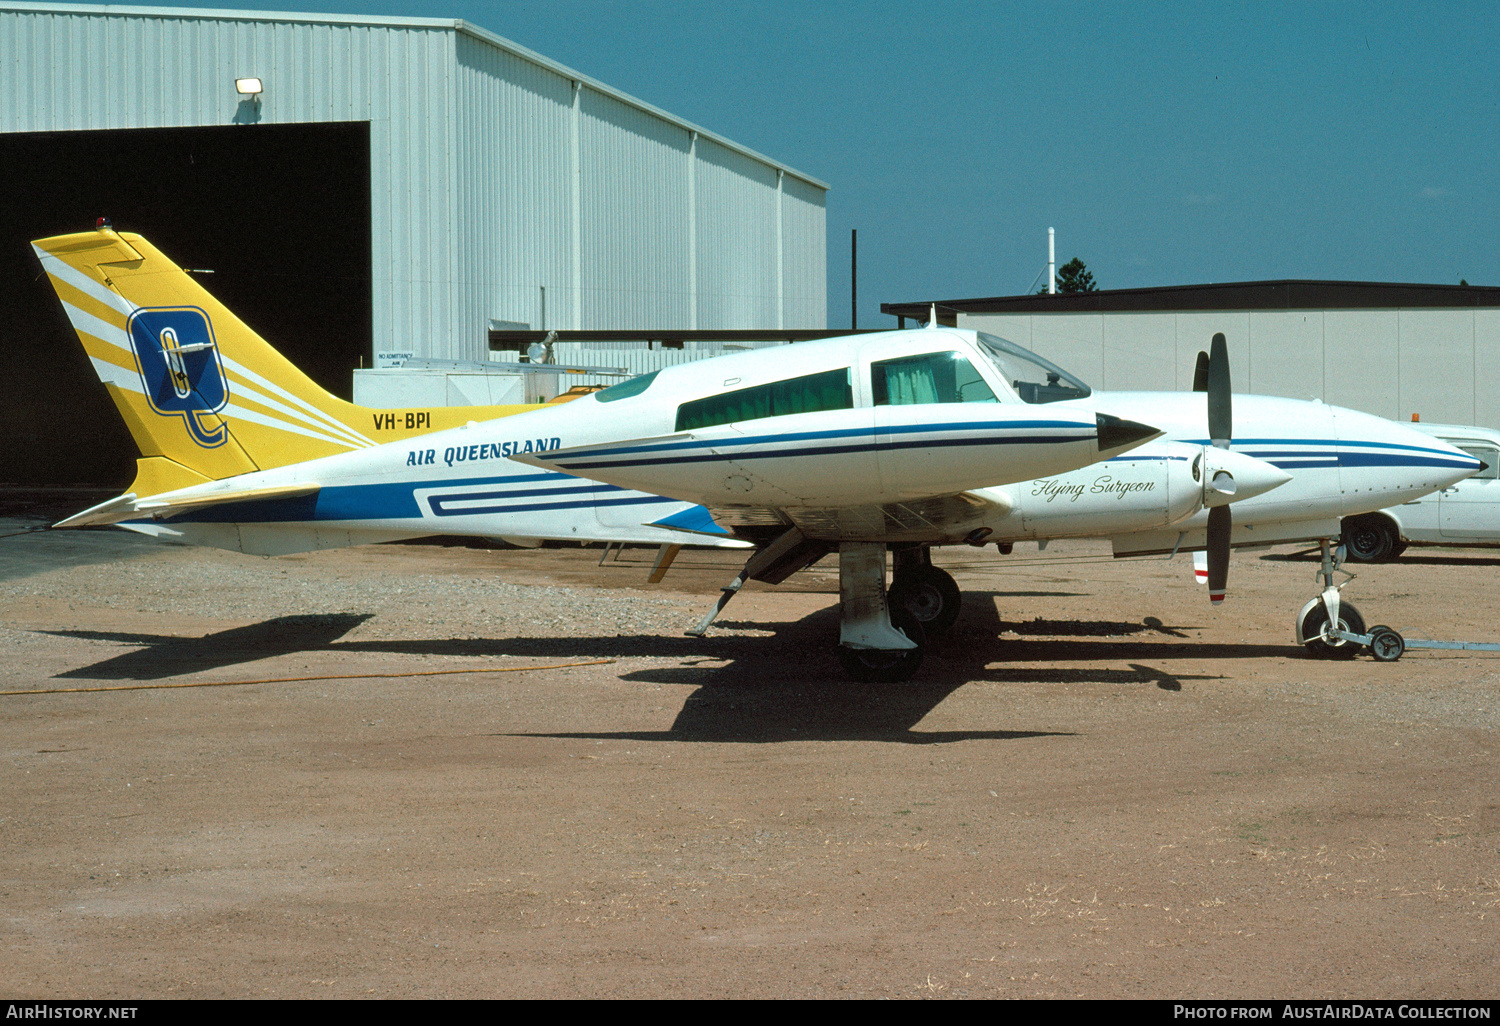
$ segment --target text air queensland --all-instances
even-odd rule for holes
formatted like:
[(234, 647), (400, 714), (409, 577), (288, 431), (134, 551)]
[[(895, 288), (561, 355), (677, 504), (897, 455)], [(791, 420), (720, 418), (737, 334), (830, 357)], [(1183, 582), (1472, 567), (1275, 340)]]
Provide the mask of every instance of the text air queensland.
[[(489, 443), (445, 448), (441, 455), (442, 462), (451, 467), (458, 463), (498, 459), (519, 455), (551, 451), (561, 447), (560, 437), (508, 441), (503, 443)], [(439, 460), (437, 449), (409, 450), (406, 466), (432, 465)]]

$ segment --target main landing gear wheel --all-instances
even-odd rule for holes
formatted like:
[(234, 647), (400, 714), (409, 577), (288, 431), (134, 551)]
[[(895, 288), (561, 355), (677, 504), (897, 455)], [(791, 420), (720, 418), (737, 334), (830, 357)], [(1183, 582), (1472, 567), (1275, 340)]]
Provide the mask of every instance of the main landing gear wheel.
[(1355, 518), (1345, 524), (1342, 535), (1348, 559), (1364, 563), (1379, 563), (1393, 560), (1405, 548), (1394, 525), (1382, 515)]
[(898, 683), (910, 680), (922, 664), (924, 637), (923, 625), (903, 606), (892, 603), (889, 609), (890, 625), (903, 633), (919, 647), (914, 649), (900, 650), (858, 649), (842, 645), (838, 647), (839, 661), (851, 678), (861, 683)]
[(1394, 662), (1401, 657), (1405, 649), (1404, 640), (1398, 632), (1386, 625), (1378, 625), (1370, 629), (1371, 640), (1368, 649), (1375, 660), (1385, 662)]
[[(1302, 637), (1306, 639), (1305, 648), (1312, 657), (1327, 659), (1353, 659), (1363, 647), (1356, 643), (1337, 638), (1324, 638), (1323, 633), (1329, 617), (1326, 608), (1320, 601), (1308, 611), (1301, 624)], [(1355, 607), (1342, 601), (1337, 629), (1356, 634), (1365, 634), (1365, 626), (1362, 616)]]
[(954, 624), (960, 612), (962, 594), (952, 576), (938, 568), (928, 564), (896, 570), (888, 594), (888, 602), (893, 609), (903, 609), (920, 621), (926, 635), (936, 635), (945, 632)]

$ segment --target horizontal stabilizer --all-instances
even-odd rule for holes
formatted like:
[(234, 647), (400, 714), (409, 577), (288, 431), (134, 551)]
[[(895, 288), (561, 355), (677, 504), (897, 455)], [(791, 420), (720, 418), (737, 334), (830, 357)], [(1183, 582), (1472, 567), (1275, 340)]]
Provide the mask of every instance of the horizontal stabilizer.
[(53, 528), (66, 528), (110, 525), (135, 516), (137, 496), (135, 492), (130, 492), (90, 508), (54, 524)]
[(244, 489), (227, 489), (211, 493), (197, 492), (174, 496), (170, 494), (141, 499), (134, 493), (128, 493), (79, 513), (56, 524), (55, 528), (68, 528), (111, 525), (148, 516), (159, 521), (206, 508), (248, 501), (295, 498), (315, 493), (322, 487), (314, 482), (294, 485)]

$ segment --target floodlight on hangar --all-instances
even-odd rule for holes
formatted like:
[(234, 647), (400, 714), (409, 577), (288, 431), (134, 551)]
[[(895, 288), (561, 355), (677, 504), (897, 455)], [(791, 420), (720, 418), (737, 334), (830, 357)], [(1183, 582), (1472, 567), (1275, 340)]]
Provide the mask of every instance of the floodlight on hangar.
[(235, 79), (235, 86), (238, 93), (243, 96), (258, 97), (263, 91), (263, 84), (261, 79), (257, 77)]

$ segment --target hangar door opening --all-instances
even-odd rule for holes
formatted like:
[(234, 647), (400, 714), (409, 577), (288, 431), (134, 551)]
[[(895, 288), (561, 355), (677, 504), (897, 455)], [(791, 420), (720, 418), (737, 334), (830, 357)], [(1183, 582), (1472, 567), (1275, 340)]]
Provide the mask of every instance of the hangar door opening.
[(31, 239), (91, 229), (99, 216), (109, 216), (119, 231), (139, 232), (182, 267), (213, 271), (198, 281), (325, 389), (349, 399), (354, 368), (369, 362), (372, 328), (369, 124), (354, 122), (0, 134), (0, 282), (0, 337), (5, 365), (0, 381), (0, 483), (44, 486), (77, 485), (123, 488), (132, 480), (137, 449), (94, 372), (29, 244)]

